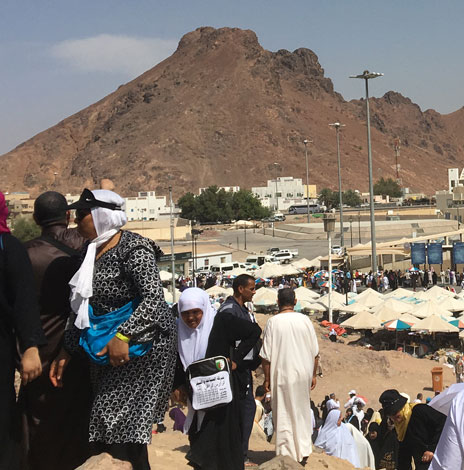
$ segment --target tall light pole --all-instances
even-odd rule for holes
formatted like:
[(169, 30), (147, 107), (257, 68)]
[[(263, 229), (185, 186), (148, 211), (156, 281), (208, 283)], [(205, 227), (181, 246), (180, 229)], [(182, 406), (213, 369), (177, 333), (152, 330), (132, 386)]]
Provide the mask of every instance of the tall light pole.
[(337, 122), (328, 125), (336, 129), (337, 154), (338, 175), (339, 193), (340, 219), (340, 243), (343, 248), (344, 244), (344, 238), (343, 217), (343, 202), (342, 193), (341, 174), (341, 170), (340, 147), (340, 141), (339, 137), (340, 127), (344, 127), (346, 125)]
[(275, 189), (276, 207), (276, 212), (278, 212), (278, 195), (277, 180), (277, 168), (279, 164), (280, 163), (274, 162), (275, 174)]
[(328, 319), (329, 323), (333, 323), (332, 306), (331, 300), (332, 294), (332, 252), (331, 235), (335, 228), (335, 216), (332, 214), (324, 214), (323, 223), (324, 221), (324, 230), (328, 236), (328, 267), (329, 275), (328, 304)]
[(312, 142), (312, 141), (305, 139), (303, 142), (305, 147), (305, 151), (306, 171), (306, 190), (307, 210), (307, 222), (309, 225), (310, 221), (309, 200), (309, 171), (308, 160), (307, 145)]
[(171, 249), (171, 256), (172, 286), (172, 291), (173, 305), (176, 301), (175, 290), (175, 264), (174, 241), (174, 229), (173, 206), (172, 191), (172, 187), (170, 184), (169, 188), (169, 192), (170, 214), (170, 227)]
[(369, 101), (368, 83), (369, 79), (373, 79), (383, 75), (383, 73), (370, 72), (366, 69), (362, 74), (349, 77), (352, 78), (364, 79), (365, 83), (366, 97), (366, 113), (367, 133), (368, 155), (369, 186), (370, 214), (371, 236), (371, 257), (372, 269), (374, 276), (377, 272), (376, 238), (375, 227), (374, 197), (373, 190), (372, 163), (371, 147), (370, 124)]

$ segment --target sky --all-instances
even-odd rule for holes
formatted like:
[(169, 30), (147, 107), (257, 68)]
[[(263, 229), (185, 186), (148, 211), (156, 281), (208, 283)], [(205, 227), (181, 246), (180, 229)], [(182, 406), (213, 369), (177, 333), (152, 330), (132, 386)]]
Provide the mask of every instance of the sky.
[(431, 108), (441, 113), (451, 113), (464, 105), (462, 21), (464, 17), (464, 1), (458, 0), (168, 0), (0, 0), (0, 154), (5, 153), (24, 141), (102, 98), (172, 54), (183, 35), (201, 26), (236, 27), (255, 31), (262, 46), (269, 50), (308, 48), (316, 53), (327, 77), (332, 79), (335, 89), (347, 100), (364, 96), (363, 82), (347, 78), (366, 70), (385, 73), (384, 77), (371, 81), (369, 90), (372, 96), (381, 96), (392, 89), (410, 98), (424, 110)]

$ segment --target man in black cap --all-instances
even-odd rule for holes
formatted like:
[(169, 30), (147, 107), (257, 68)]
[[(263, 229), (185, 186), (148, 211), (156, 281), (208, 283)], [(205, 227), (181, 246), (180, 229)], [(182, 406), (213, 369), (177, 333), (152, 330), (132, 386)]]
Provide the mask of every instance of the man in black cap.
[(414, 461), (416, 470), (427, 470), (431, 462), (447, 417), (426, 404), (412, 404), (396, 390), (391, 389), (383, 392), (379, 399), (386, 417), (390, 418), (394, 422), (399, 443), (398, 470), (410, 470), (412, 458)]
[(19, 401), (23, 417), (23, 448), (24, 467), (33, 470), (51, 469), (70, 470), (82, 464), (89, 455), (87, 424), (86, 417), (89, 413), (91, 395), (87, 359), (73, 358), (63, 377), (63, 388), (54, 388), (49, 379), (49, 367), (61, 348), (65, 327), (70, 310), (68, 282), (76, 271), (79, 263), (78, 254), (85, 241), (75, 229), (68, 229), (69, 217), (68, 205), (64, 196), (57, 192), (49, 191), (40, 195), (36, 200), (34, 206), (34, 220), (41, 228), (41, 236), (25, 244), (33, 267), (35, 281), (39, 297), (40, 317), (48, 344), (40, 348), (43, 371), (42, 377), (21, 389)]

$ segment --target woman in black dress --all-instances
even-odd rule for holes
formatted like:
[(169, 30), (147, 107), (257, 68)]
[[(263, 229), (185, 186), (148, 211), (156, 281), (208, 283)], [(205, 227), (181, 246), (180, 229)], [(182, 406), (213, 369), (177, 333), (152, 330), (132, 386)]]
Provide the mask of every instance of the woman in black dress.
[[(134, 470), (149, 470), (147, 444), (151, 442), (153, 423), (167, 411), (168, 398), (173, 382), (176, 354), (176, 334), (175, 321), (165, 301), (157, 264), (161, 251), (154, 242), (137, 234), (120, 230), (127, 220), (123, 210), (124, 200), (117, 194), (104, 190), (84, 190), (79, 201), (68, 208), (76, 210), (76, 219), (80, 234), (90, 240), (80, 269), (70, 281), (72, 292), (71, 305), (77, 316), (71, 329), (65, 333), (65, 347), (69, 353), (63, 352), (51, 365), (50, 378), (59, 387), (63, 369), (71, 354), (85, 350), (91, 358), (92, 385), (94, 397), (92, 405), (89, 428), (89, 439), (94, 448), (94, 453), (108, 452), (116, 458), (131, 462)], [(129, 316), (117, 326), (116, 331), (93, 352), (90, 333), (98, 330), (96, 321), (105, 322), (129, 305), (133, 306)], [(89, 309), (90, 305), (93, 310), (93, 317)]]
[[(206, 292), (198, 288), (190, 288), (182, 292), (179, 302), (180, 317), (178, 323), (178, 348), (182, 372), (193, 362), (202, 359), (217, 356), (224, 356), (230, 360), (231, 367), (233, 399), (229, 404), (203, 412), (193, 410), (189, 401), (189, 410), (184, 429), (189, 434), (190, 450), (186, 456), (190, 465), (197, 470), (243, 470), (244, 466), (240, 425), (239, 394), (238, 380), (233, 371), (242, 367), (242, 361), (256, 343), (261, 333), (260, 327), (255, 323), (240, 319), (224, 312), (217, 314)], [(185, 374), (181, 373), (179, 382), (185, 382)]]

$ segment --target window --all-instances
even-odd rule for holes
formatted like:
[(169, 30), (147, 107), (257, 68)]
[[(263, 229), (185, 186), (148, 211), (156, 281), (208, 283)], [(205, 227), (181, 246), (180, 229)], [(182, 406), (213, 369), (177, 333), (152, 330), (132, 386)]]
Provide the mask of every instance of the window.
[(226, 257), (221, 257), (220, 259), (220, 263), (225, 263), (226, 261)]
[(205, 259), (204, 262), (204, 266), (207, 267), (209, 266), (209, 259)]

